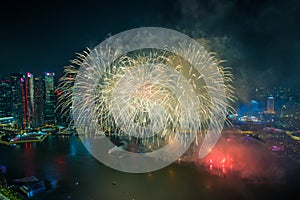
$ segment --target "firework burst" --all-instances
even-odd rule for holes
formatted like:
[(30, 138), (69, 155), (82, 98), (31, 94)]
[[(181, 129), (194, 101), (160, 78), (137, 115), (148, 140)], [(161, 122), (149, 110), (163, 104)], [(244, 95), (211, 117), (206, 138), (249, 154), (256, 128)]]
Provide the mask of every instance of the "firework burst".
[(64, 75), (60, 80), (59, 89), (61, 94), (58, 100), (58, 108), (63, 115), (70, 116), (81, 136), (85, 138), (95, 137), (100, 135), (110, 139), (114, 144), (121, 139), (127, 143), (133, 140), (139, 146), (133, 150), (127, 147), (126, 151), (146, 153), (156, 151), (174, 143), (182, 145), (185, 149), (194, 141), (198, 144), (198, 136), (203, 139), (199, 153), (200, 157), (206, 154), (221, 133), (226, 115), (231, 108), (229, 102), (233, 101), (232, 76), (229, 69), (221, 66), (222, 61), (217, 60), (214, 55), (209, 53), (201, 45), (188, 44), (179, 42), (176, 47), (167, 44), (162, 48), (142, 48), (132, 51), (123, 52), (108, 45), (101, 45), (92, 50), (88, 50), (78, 56), (65, 68)]

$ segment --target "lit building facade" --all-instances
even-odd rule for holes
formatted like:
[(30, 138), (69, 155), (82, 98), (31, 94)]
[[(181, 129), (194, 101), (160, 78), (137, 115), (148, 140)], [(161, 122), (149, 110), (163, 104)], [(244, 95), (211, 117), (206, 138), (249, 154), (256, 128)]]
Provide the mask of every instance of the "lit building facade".
[(11, 101), (3, 101), (6, 102), (10, 102), (11, 106), (11, 112), (16, 124), (20, 128), (34, 128), (42, 126), (46, 124), (53, 124), (56, 122), (55, 117), (55, 111), (56, 107), (55, 102), (55, 98), (54, 73), (45, 73), (44, 78), (36, 77), (31, 73), (27, 72), (25, 75), (21, 74), (11, 74), (10, 85), (11, 97)]
[(21, 82), (22, 99), (24, 111), (23, 114), (23, 128), (31, 128), (32, 126), (32, 119), (35, 112), (34, 103), (35, 100), (34, 95), (34, 78), (32, 73), (27, 72), (25, 76), (25, 80)]
[(276, 113), (275, 112), (274, 105), (274, 97), (270, 96), (269, 98), (268, 96), (267, 103), (267, 113), (272, 114)]
[(16, 124), (17, 127), (23, 127), (24, 109), (22, 95), (22, 87), (25, 81), (25, 79), (23, 75), (18, 73), (12, 73), (10, 79), (11, 86), (12, 110), (12, 115)]
[(55, 111), (56, 105), (55, 96), (54, 77), (55, 75), (56, 74), (47, 72), (46, 74), (45, 72), (44, 84), (45, 82), (45, 94), (44, 111), (44, 115), (45, 123), (48, 124), (53, 124), (56, 122), (55, 115)]
[(0, 85), (0, 118), (7, 117), (11, 117), (12, 115), (12, 98), (11, 91), (10, 80), (1, 80)]
[(45, 95), (44, 88), (45, 88), (43, 79), (38, 77), (35, 77), (33, 82), (34, 86), (34, 111), (32, 114), (32, 126), (35, 127), (39, 127), (44, 125), (44, 93)]

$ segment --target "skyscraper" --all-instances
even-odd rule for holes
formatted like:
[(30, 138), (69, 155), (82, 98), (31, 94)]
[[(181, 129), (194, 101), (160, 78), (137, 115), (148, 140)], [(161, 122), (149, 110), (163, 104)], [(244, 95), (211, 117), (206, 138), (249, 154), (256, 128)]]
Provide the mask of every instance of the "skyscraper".
[(45, 72), (45, 77), (44, 81), (45, 85), (45, 100), (44, 109), (45, 123), (48, 124), (54, 124), (55, 122), (55, 110), (56, 106), (55, 102), (55, 98), (54, 77), (55, 75), (56, 74), (47, 72), (46, 74)]
[(34, 104), (34, 84), (33, 79), (34, 81), (33, 74), (27, 72), (25, 77), (25, 81), (22, 82), (22, 98), (24, 111), (23, 118), (23, 128), (31, 128), (32, 124), (32, 119), (34, 111), (35, 113)]
[[(3, 87), (6, 86), (9, 88), (8, 91), (11, 91), (11, 100), (0, 101), (0, 104), (4, 102), (9, 102), (11, 106), (4, 106), (7, 108), (11, 108), (11, 115), (13, 116), (17, 126), (20, 128), (33, 128), (40, 127), (46, 124), (52, 124), (56, 123), (55, 113), (56, 105), (54, 79), (55, 73), (45, 73), (43, 78), (36, 77), (31, 73), (28, 72), (24, 75), (15, 73), (11, 75), (10, 85), (3, 83)], [(4, 98), (5, 95), (0, 94)], [(5, 113), (9, 113), (7, 110)], [(0, 91), (4, 91), (4, 89)], [(1, 110), (1, 104), (0, 107)]]
[(10, 78), (11, 86), (12, 107), (12, 116), (13, 116), (17, 126), (19, 127), (23, 127), (23, 123), (24, 109), (22, 97), (22, 85), (24, 84), (25, 80), (23, 74), (13, 73)]
[(11, 117), (12, 115), (12, 98), (11, 93), (10, 80), (1, 80), (0, 85), (0, 118), (7, 117)]
[(35, 127), (39, 127), (44, 125), (44, 94), (45, 94), (44, 90), (45, 88), (43, 79), (38, 77), (34, 77), (34, 83), (33, 81), (34, 87), (34, 111), (32, 114), (32, 126)]
[(267, 102), (267, 113), (272, 114), (276, 113), (275, 112), (274, 107), (274, 98), (275, 97), (272, 96), (268, 97)]

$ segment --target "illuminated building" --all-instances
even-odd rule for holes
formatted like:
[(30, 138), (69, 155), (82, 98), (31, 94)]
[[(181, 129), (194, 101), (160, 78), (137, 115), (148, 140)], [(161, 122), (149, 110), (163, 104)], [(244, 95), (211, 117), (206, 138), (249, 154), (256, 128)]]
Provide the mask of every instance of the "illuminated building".
[(55, 74), (53, 73), (47, 73), (49, 72), (45, 73), (45, 77), (44, 81), (45, 85), (45, 98), (44, 111), (45, 123), (48, 124), (54, 124), (55, 122), (55, 110), (56, 106), (55, 101), (55, 97), (54, 78)]
[(10, 82), (9, 80), (1, 80), (0, 85), (0, 118), (7, 117), (13, 116), (12, 115), (12, 102)]
[(22, 82), (22, 98), (24, 111), (23, 118), (23, 128), (30, 128), (32, 124), (32, 118), (34, 111), (35, 113), (34, 104), (34, 89), (33, 74), (27, 72), (25, 77), (25, 81)]
[(12, 102), (12, 114), (18, 127), (27, 128), (33, 128), (42, 126), (46, 123), (51, 124), (55, 123), (55, 106), (54, 83), (54, 73), (45, 73), (45, 78), (34, 77), (34, 75), (28, 72), (26, 75), (18, 74), (11, 74), (11, 100), (6, 102)]
[(32, 114), (32, 126), (35, 127), (39, 127), (44, 125), (44, 88), (44, 83), (43, 79), (36, 77), (34, 79), (34, 111)]
[(11, 86), (12, 107), (12, 116), (13, 116), (17, 126), (22, 128), (23, 122), (24, 108), (22, 98), (22, 85), (24, 84), (25, 80), (22, 74), (14, 73), (12, 73), (10, 78)]
[(268, 97), (267, 102), (267, 113), (272, 114), (276, 113), (275, 112), (274, 107), (274, 97), (270, 96), (272, 97)]

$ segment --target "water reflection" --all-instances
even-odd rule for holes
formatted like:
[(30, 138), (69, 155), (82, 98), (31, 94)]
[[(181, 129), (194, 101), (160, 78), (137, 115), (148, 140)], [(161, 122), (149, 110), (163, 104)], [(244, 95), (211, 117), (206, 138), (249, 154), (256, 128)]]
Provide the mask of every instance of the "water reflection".
[[(102, 164), (88, 153), (78, 138), (74, 137), (67, 138), (51, 136), (45, 142), (28, 145), (23, 144), (18, 147), (0, 146), (0, 172), (11, 184), (13, 179), (28, 176), (36, 176), (38, 179), (45, 180), (48, 191), (33, 198), (34, 199), (97, 199), (114, 200), (119, 199), (152, 200), (187, 199), (191, 200), (206, 199), (259, 199), (280, 197), (284, 197), (298, 188), (300, 184), (299, 180), (295, 178), (289, 185), (273, 184), (253, 184), (234, 177), (223, 177), (210, 173), (206, 166), (203, 167), (193, 163), (188, 163), (181, 159), (169, 166), (160, 170), (152, 172), (140, 174), (133, 174), (117, 171)], [(291, 177), (300, 177), (299, 170), (292, 173)], [(220, 158), (220, 167), (222, 168), (222, 159)], [(227, 160), (223, 164), (227, 168)], [(230, 164), (228, 160), (228, 168)]]

